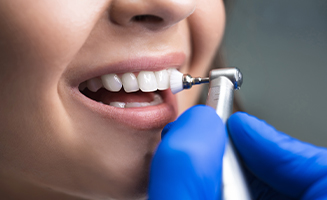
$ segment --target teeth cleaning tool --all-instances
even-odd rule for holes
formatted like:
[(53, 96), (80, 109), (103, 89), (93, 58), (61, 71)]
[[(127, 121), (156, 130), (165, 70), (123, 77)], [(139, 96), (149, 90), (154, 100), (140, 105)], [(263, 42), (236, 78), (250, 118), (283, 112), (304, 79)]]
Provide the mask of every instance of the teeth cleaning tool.
[[(170, 84), (171, 90), (174, 94), (184, 89), (188, 89), (197, 84), (209, 83), (209, 90), (206, 105), (207, 105), (215, 109), (217, 113), (225, 124), (232, 113), (234, 90), (238, 90), (241, 86), (243, 81), (242, 74), (237, 68), (223, 68), (221, 69), (215, 69), (210, 72), (210, 76), (206, 78), (202, 78), (198, 77), (194, 78), (189, 75), (185, 75), (175, 69), (171, 71), (170, 78)], [(240, 162), (230, 138), (228, 140), (223, 158), (222, 179), (223, 186), (222, 191), (222, 200), (249, 200), (251, 199), (247, 184), (241, 167)]]

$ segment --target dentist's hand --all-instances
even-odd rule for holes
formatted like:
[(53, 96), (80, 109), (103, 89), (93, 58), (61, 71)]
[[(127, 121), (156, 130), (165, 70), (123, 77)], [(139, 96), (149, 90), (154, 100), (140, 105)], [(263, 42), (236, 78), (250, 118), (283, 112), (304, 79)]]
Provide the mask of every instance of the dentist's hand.
[[(228, 129), (236, 148), (240, 154), (246, 166), (246, 173), (253, 199), (301, 199), (306, 200), (327, 199), (327, 150), (297, 140), (277, 131), (266, 123), (244, 113), (235, 113), (228, 121)], [(185, 113), (175, 122), (167, 126), (163, 132), (167, 134), (159, 146), (151, 167), (149, 198), (154, 200), (161, 199), (219, 199), (221, 192), (221, 174), (222, 158), (225, 140), (224, 126), (212, 109), (205, 107), (193, 107)]]
[(212, 108), (205, 106), (196, 106), (189, 109), (174, 122), (167, 125), (163, 131), (163, 138), (154, 156), (151, 166), (149, 193), (149, 200), (186, 200), (190, 199), (195, 200), (215, 200), (220, 199), (221, 193), (221, 176), (222, 160), (226, 138), (226, 130), (224, 125), (221, 120)]
[(317, 147), (307, 143), (302, 142), (282, 133), (277, 131), (272, 127), (266, 123), (244, 113), (236, 113), (229, 118), (228, 123), (228, 129), (236, 148), (240, 154), (247, 168), (247, 173), (250, 189), (254, 199), (293, 199), (314, 200), (327, 199), (327, 149)]

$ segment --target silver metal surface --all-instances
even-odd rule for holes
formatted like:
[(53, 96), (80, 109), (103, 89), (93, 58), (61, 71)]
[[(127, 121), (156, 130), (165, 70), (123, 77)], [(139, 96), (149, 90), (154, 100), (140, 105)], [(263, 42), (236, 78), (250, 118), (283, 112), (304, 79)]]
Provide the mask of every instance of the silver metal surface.
[(193, 78), (193, 77), (187, 74), (184, 74), (183, 77), (183, 89), (190, 89), (193, 85), (205, 83), (209, 83), (209, 78), (205, 78), (197, 77)]
[(235, 90), (240, 89), (241, 86), (243, 81), (243, 77), (242, 74), (238, 68), (223, 68), (219, 69), (213, 70), (210, 72), (210, 80), (212, 80), (218, 77), (222, 76), (227, 77), (233, 84)]
[(243, 80), (242, 74), (239, 69), (235, 68), (222, 68), (220, 69), (213, 70), (210, 72), (210, 76), (205, 78), (197, 77), (194, 78), (188, 74), (185, 74), (184, 73), (182, 83), (183, 81), (183, 89), (190, 89), (193, 85), (205, 83), (209, 83), (211, 79), (212, 80), (218, 77), (224, 76), (226, 77), (232, 82), (233, 86), (234, 89), (238, 90), (242, 84)]
[[(234, 90), (238, 90), (241, 86), (243, 81), (243, 76), (239, 69), (235, 68), (222, 68), (222, 69), (211, 70), (209, 78), (201, 78), (199, 77), (193, 78), (189, 75), (183, 75), (183, 88), (187, 89), (191, 88), (194, 84), (209, 83), (209, 90), (207, 100), (205, 104), (215, 109), (217, 113), (225, 124), (232, 113)], [(238, 158), (234, 147), (230, 138), (228, 137), (223, 158), (223, 166), (222, 177), (223, 181), (222, 200), (250, 200), (251, 198), (245, 178)]]
[(227, 119), (228, 119), (232, 112), (233, 105), (234, 87), (233, 83), (227, 78), (224, 76), (220, 76), (215, 78), (210, 81), (208, 97), (207, 98), (206, 105), (207, 105), (214, 108), (224, 123), (226, 123)]
[[(206, 105), (214, 108), (224, 123), (226, 123), (228, 119), (232, 112), (233, 104), (233, 95), (235, 89), (239, 89), (242, 83), (242, 76), (241, 72), (237, 69), (218, 69), (210, 71), (210, 82), (208, 95)], [(232, 142), (229, 137), (226, 146), (225, 153), (223, 159), (223, 169), (222, 176), (223, 181), (222, 200), (249, 200), (251, 199), (247, 184), (238, 158), (235, 150), (233, 146)]]

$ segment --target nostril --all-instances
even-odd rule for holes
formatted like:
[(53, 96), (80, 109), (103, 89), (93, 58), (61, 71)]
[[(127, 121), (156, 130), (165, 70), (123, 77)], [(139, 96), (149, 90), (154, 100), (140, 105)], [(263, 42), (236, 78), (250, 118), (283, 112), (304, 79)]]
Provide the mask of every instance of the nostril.
[(158, 23), (163, 22), (163, 18), (157, 16), (151, 15), (136, 15), (138, 16), (134, 16), (131, 20), (131, 21), (145, 23)]
[(138, 28), (146, 30), (146, 29), (158, 31), (168, 28), (172, 26), (191, 15), (195, 9), (197, 1), (193, 0), (111, 0), (110, 6), (108, 12), (109, 21), (116, 25), (123, 26), (130, 28)]

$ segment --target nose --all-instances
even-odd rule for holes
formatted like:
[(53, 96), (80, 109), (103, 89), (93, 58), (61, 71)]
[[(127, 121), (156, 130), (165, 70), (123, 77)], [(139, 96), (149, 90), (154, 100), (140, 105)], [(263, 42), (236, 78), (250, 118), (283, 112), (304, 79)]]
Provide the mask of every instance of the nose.
[(122, 26), (141, 26), (152, 30), (156, 30), (170, 27), (192, 14), (195, 9), (196, 5), (195, 0), (113, 0), (110, 6), (109, 11), (109, 16), (111, 21), (116, 24)]

